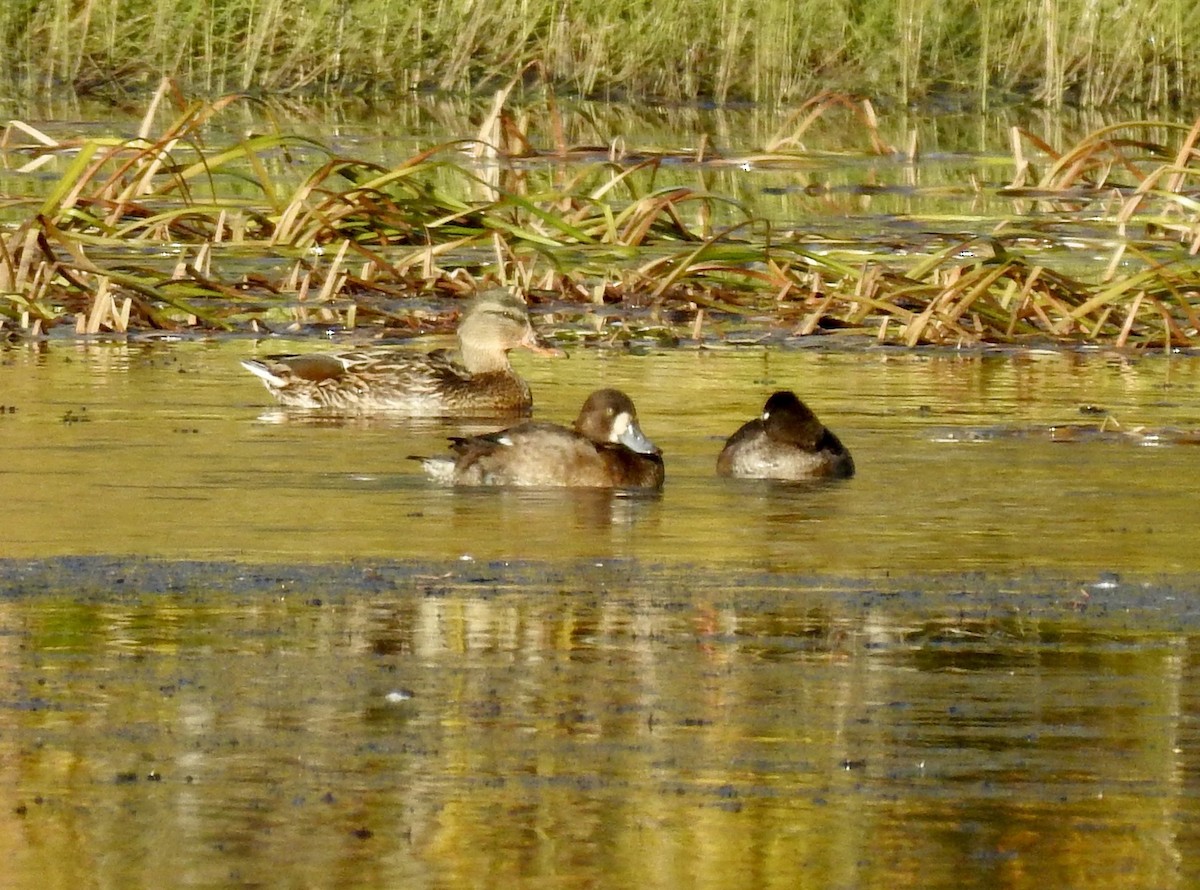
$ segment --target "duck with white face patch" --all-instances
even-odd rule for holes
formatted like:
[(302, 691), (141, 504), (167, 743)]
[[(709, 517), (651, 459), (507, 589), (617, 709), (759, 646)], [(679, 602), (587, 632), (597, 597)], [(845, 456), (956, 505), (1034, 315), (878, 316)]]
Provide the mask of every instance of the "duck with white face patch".
[(545, 422), (528, 422), (488, 435), (451, 439), (453, 454), (442, 457), (417, 457), (428, 475), (437, 481), (455, 485), (483, 486), (626, 488), (660, 489), (666, 477), (661, 452), (641, 430), (633, 402), (620, 390), (604, 389), (592, 393), (586, 400), (572, 428)]

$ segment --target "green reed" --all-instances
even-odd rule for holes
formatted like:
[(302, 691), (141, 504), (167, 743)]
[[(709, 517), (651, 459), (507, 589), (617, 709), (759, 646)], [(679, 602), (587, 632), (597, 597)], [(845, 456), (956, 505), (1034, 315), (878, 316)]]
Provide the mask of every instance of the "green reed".
[(554, 88), (591, 96), (655, 96), (671, 99), (791, 101), (828, 88), (908, 102), (941, 91), (974, 95), (981, 104), (1017, 97), (1050, 105), (1181, 104), (1200, 96), (1200, 72), (1190, 61), (1200, 55), (1200, 7), (1191, 0), (752, 0), (680, 0), (670, 5), (619, 0), (529, 0), (510, 4), (457, 0), (314, 0), (302, 3), (261, 0), (14, 0), (0, 5), (0, 39), (8, 64), (1, 74), (9, 89), (44, 90), (64, 87), (115, 98), (150, 90), (164, 76), (174, 77), (194, 92), (212, 95), (235, 90), (382, 95), (414, 89), (470, 90), (495, 86), (534, 63)]
[[(43, 160), (57, 160), (64, 171), (49, 193), (39, 198), (8, 197), (8, 214), (25, 218), (0, 232), (0, 331), (34, 337), (64, 324), (83, 334), (137, 330), (255, 330), (317, 326), (383, 330), (411, 323), (410, 302), (460, 297), (500, 283), (560, 304), (567, 315), (597, 303), (620, 304), (638, 324), (654, 326), (664, 337), (721, 338), (722, 325), (756, 317), (795, 335), (851, 336), (908, 346), (996, 343), (1095, 343), (1146, 348), (1200, 346), (1200, 211), (1200, 122), (1191, 128), (1147, 120), (1107, 126), (1060, 150), (1031, 133), (1014, 133), (1013, 181), (996, 192), (1013, 203), (1010, 216), (983, 221), (984, 231), (898, 252), (863, 253), (861, 245), (802, 247), (736, 202), (701, 188), (659, 182), (660, 155), (597, 162), (589, 151), (575, 158), (565, 145), (538, 147), (497, 107), (479, 138), (433, 146), (392, 167), (336, 154), (329, 146), (284, 132), (258, 132), (230, 145), (206, 145), (208, 123), (247, 100), (190, 102), (164, 81), (134, 138), (82, 137), (59, 143), (27, 124), (10, 124), (0, 144), (6, 163), (34, 171)], [(858, 121), (862, 157), (896, 152), (880, 136), (872, 108), (838, 95), (822, 95), (803, 105), (762, 150), (746, 158), (684, 159), (696, 167), (764, 162), (801, 167), (811, 159), (801, 145), (804, 132), (825, 114), (851, 114)], [(1082, 203), (1089, 205), (1093, 243), (1113, 244), (1111, 259), (1084, 277), (1055, 269), (1071, 237), (1054, 226), (1054, 211)]]

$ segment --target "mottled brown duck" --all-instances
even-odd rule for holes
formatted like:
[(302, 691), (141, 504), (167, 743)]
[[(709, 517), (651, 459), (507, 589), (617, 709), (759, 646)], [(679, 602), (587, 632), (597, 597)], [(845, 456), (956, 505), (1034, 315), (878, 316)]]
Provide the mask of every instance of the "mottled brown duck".
[(340, 413), (392, 412), (413, 416), (494, 417), (529, 415), (533, 403), (528, 384), (512, 369), (507, 352), (519, 347), (544, 355), (563, 355), (536, 334), (523, 301), (506, 293), (494, 292), (479, 296), (468, 308), (457, 330), (458, 348), (422, 353), (391, 347), (377, 347), (347, 352), (272, 356), (241, 362), (244, 367), (262, 380), (268, 390), (285, 406), (306, 409), (325, 409)]

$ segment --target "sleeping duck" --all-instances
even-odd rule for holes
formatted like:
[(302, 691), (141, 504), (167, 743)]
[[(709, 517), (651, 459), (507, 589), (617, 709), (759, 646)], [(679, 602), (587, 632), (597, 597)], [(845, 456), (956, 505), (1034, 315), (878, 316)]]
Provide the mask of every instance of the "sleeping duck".
[(791, 391), (775, 392), (767, 401), (761, 416), (746, 423), (728, 439), (717, 460), (717, 473), (723, 476), (791, 480), (853, 476), (855, 469), (851, 455), (834, 433), (824, 427), (811, 410)]

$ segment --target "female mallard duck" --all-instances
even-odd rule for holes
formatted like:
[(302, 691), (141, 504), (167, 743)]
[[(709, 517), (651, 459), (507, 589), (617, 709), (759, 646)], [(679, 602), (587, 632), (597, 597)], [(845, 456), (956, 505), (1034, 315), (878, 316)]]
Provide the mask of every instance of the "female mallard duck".
[(645, 437), (638, 423), (634, 405), (627, 395), (615, 389), (601, 389), (588, 396), (572, 429), (546, 422), (528, 422), (487, 435), (451, 439), (453, 456), (419, 459), (428, 475), (438, 481), (454, 485), (552, 487), (633, 488), (659, 489), (664, 482), (664, 467), (660, 450)]
[(529, 415), (533, 403), (528, 386), (510, 366), (507, 351), (520, 347), (545, 355), (563, 355), (536, 336), (522, 300), (502, 292), (480, 296), (465, 314), (457, 330), (459, 350), (441, 349), (425, 354), (381, 347), (337, 354), (274, 355), (264, 359), (242, 361), (243, 366), (262, 380), (270, 392), (285, 406), (351, 412), (392, 411), (414, 416), (480, 416)]
[(825, 428), (809, 408), (790, 391), (775, 392), (767, 401), (761, 417), (747, 422), (728, 439), (717, 461), (718, 475), (727, 476), (789, 480), (801, 480), (825, 477), (851, 477), (855, 470), (851, 455), (834, 433)]

